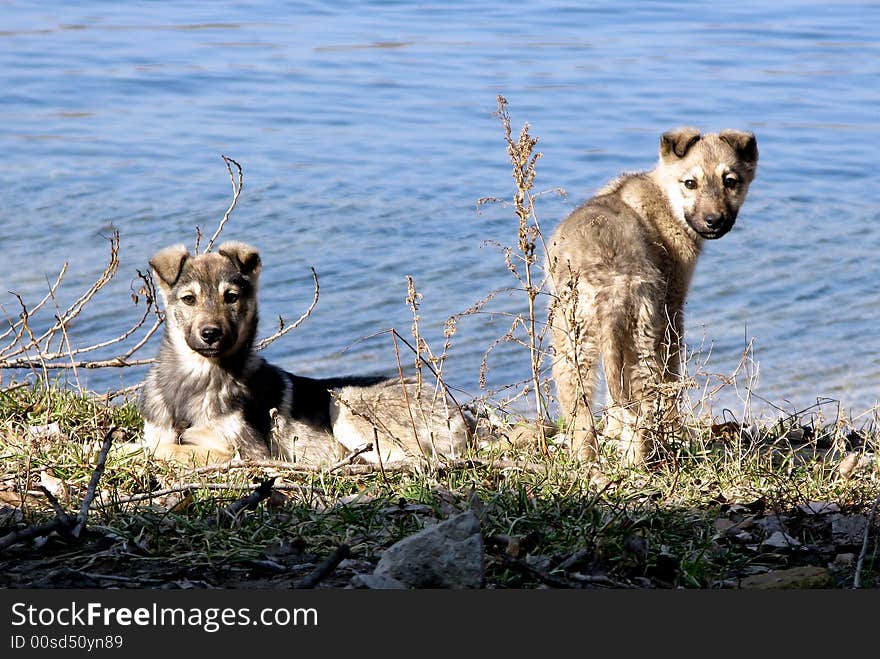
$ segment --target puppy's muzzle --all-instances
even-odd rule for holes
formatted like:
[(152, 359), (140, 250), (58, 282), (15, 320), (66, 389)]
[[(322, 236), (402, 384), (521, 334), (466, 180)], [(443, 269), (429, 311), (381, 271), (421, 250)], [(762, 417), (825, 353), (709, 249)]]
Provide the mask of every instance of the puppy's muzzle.
[(233, 331), (227, 331), (218, 325), (210, 323), (200, 326), (188, 342), (191, 348), (204, 357), (220, 357), (232, 347), (236, 343), (237, 334)]
[(200, 337), (205, 344), (207, 346), (211, 347), (218, 343), (222, 337), (223, 333), (219, 327), (211, 325), (205, 325), (200, 330)]
[(707, 214), (701, 218), (698, 222), (690, 222), (693, 228), (702, 238), (711, 240), (720, 238), (731, 230), (735, 222), (735, 217), (724, 214)]

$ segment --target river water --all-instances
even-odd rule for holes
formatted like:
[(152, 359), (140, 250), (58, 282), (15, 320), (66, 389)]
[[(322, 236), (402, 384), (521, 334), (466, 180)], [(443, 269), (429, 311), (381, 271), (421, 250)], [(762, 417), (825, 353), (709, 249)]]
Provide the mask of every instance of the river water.
[[(506, 96), (516, 133), (525, 121), (540, 140), (536, 190), (565, 189), (539, 197), (536, 216), (547, 235), (563, 216), (620, 171), (652, 168), (660, 132), (679, 125), (753, 130), (759, 138), (759, 176), (732, 234), (704, 249), (686, 309), (693, 371), (729, 375), (736, 370), (746, 345), (753, 346), (737, 382), (714, 395), (713, 414), (742, 414), (746, 384), (754, 407), (800, 411), (826, 397), (857, 414), (872, 408), (880, 396), (880, 178), (880, 39), (880, 10), (875, 3), (761, 2), (464, 2), (437, 2), (0, 2), (0, 141), (4, 200), (0, 207), (0, 295), (4, 325), (20, 311), (12, 290), (33, 304), (66, 260), (70, 266), (57, 303), (70, 302), (101, 273), (112, 228), (121, 231), (120, 272), (69, 328), (73, 344), (87, 345), (119, 334), (139, 313), (129, 300), (133, 278), (156, 250), (173, 243), (195, 244), (196, 227), (210, 235), (232, 199), (223, 153), (242, 164), (245, 187), (222, 237), (250, 241), (263, 255), (261, 336), (271, 333), (279, 314), (295, 320), (314, 295), (310, 267), (318, 272), (321, 299), (302, 326), (267, 349), (267, 357), (302, 375), (384, 372), (397, 368), (389, 327), (411, 340), (406, 275), (412, 276), (421, 295), (420, 329), (434, 352), (442, 351), (444, 321), (495, 290), (517, 286), (498, 245), (516, 245), (517, 220), (509, 205), (476, 206), (481, 197), (511, 198), (514, 190), (495, 98)], [(529, 374), (528, 350), (504, 341), (489, 353), (485, 391), (479, 387), (482, 356), (527, 307), (523, 292), (501, 292), (480, 313), (460, 319), (443, 371), (449, 382), (469, 395), (509, 396)], [(145, 371), (134, 368), (80, 372), (84, 385), (99, 391), (136, 383)], [(155, 340), (141, 352), (148, 357), (158, 348)]]

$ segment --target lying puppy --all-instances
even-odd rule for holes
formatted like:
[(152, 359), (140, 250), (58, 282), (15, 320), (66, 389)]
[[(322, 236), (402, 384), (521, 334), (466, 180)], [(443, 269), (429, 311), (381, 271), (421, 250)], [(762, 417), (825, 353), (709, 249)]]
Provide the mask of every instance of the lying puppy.
[(157, 358), (145, 381), (139, 407), (145, 422), (144, 443), (159, 458), (204, 464), (239, 457), (253, 459), (275, 458), (315, 465), (327, 465), (372, 442), (373, 448), (359, 457), (369, 462), (384, 464), (409, 461), (419, 457), (456, 456), (473, 444), (473, 418), (459, 410), (445, 395), (383, 377), (362, 376), (315, 379), (298, 376), (267, 363), (254, 349), (258, 320), (257, 292), (261, 261), (258, 251), (245, 243), (225, 241), (216, 252), (192, 256), (182, 244), (158, 251), (149, 261), (165, 307), (165, 335)]

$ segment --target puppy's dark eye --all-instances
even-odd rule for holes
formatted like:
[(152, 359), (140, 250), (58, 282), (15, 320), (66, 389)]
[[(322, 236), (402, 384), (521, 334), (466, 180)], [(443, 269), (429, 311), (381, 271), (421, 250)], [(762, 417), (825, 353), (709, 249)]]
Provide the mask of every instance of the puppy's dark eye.
[(239, 299), (239, 293), (232, 291), (226, 291), (224, 294), (224, 301), (229, 304), (236, 303)]
[(195, 295), (191, 294), (186, 294), (180, 297), (180, 299), (185, 305), (191, 306), (196, 303), (196, 299)]
[(697, 181), (694, 179), (685, 179), (683, 182), (684, 186), (689, 190), (693, 190), (697, 188)]
[(724, 187), (728, 189), (732, 189), (736, 188), (738, 184), (738, 180), (734, 177), (730, 176), (723, 177), (723, 183)]

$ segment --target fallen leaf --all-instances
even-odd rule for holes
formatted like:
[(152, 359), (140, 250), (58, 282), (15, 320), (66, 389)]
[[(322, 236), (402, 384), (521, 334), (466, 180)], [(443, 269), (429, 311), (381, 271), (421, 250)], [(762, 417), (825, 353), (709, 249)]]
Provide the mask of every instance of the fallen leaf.
[(48, 424), (44, 424), (32, 425), (28, 427), (28, 432), (34, 439), (53, 439), (61, 436), (60, 426), (58, 422), (52, 422)]
[(20, 495), (15, 492), (11, 491), (7, 491), (3, 490), (5, 491), (0, 491), (0, 503), (6, 504), (12, 506), (16, 508), (20, 507), (23, 503), (23, 499)]
[(66, 483), (61, 479), (51, 474), (46, 469), (40, 472), (40, 485), (61, 501), (67, 501), (69, 497), (68, 489)]
[(859, 456), (856, 452), (851, 452), (844, 456), (844, 457), (838, 465), (836, 469), (837, 475), (842, 478), (849, 478), (852, 474), (859, 462)]

